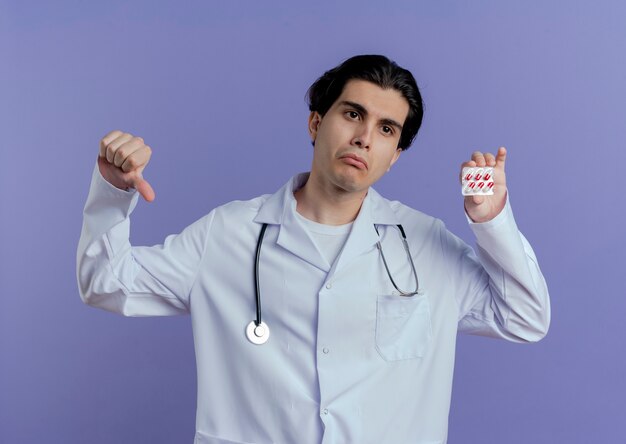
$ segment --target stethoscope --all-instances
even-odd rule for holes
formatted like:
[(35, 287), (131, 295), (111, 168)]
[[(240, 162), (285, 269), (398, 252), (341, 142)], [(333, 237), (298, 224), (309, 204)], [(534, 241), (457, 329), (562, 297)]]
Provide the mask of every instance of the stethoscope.
[[(254, 270), (256, 301), (256, 320), (251, 321), (246, 328), (246, 337), (254, 344), (259, 345), (263, 344), (269, 339), (270, 333), (269, 327), (262, 321), (261, 312), (261, 303), (259, 277), (259, 263), (261, 247), (264, 235), (268, 224), (264, 222), (259, 235), (256, 249)], [(392, 277), (384, 255), (380, 240), (380, 236), (377, 226), (373, 225), (379, 237), (379, 239), (376, 244), (381, 256), (390, 281), (401, 296), (410, 297), (419, 294), (424, 294), (419, 289), (419, 281), (404, 230), (402, 225), (398, 224), (397, 227), (401, 235), (405, 250), (411, 266), (416, 283), (416, 289), (412, 292), (405, 292), (399, 288)]]

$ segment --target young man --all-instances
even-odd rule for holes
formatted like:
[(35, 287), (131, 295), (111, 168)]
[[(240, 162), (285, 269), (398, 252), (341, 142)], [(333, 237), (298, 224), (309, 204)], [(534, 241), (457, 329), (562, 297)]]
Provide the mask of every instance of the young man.
[(538, 341), (548, 332), (550, 314), (548, 290), (531, 246), (517, 228), (509, 203), (504, 171), (506, 151), (501, 147), (496, 156), (476, 152), (462, 166), (495, 166), (493, 196), (465, 197), (465, 210), (479, 247), (478, 258), (470, 247), (446, 229), (442, 221), (380, 196), (371, 186), (389, 170), (416, 135), (422, 120), (422, 100), (412, 74), (382, 56), (356, 56), (324, 74), (310, 87), (309, 131), (314, 148), (311, 172), (295, 176), (274, 194), (222, 205), (156, 247), (130, 247), (130, 215), (140, 195), (152, 202), (155, 193), (141, 175), (152, 153), (142, 139), (116, 130), (103, 137), (84, 213), (84, 223), (77, 256), (77, 275), (81, 298), (88, 304), (128, 316), (191, 314), (197, 358), (198, 394), (196, 443), (432, 443), (446, 443), (457, 331), (523, 342)]

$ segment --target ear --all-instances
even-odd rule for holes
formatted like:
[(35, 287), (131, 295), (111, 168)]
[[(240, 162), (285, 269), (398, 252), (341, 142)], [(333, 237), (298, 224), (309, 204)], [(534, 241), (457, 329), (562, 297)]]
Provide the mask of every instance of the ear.
[(314, 142), (317, 136), (317, 133), (319, 125), (321, 121), (321, 117), (319, 113), (316, 111), (314, 111), (310, 113), (308, 120), (308, 129), (312, 142)]
[(399, 158), (402, 151), (402, 149), (401, 148), (397, 148), (390, 163), (389, 167), (387, 171), (389, 171), (393, 165)]

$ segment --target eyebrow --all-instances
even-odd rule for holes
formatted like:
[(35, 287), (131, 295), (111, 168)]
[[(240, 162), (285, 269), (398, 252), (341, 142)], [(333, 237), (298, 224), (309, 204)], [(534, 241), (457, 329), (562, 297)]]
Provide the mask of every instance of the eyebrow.
[[(339, 106), (346, 106), (351, 107), (355, 109), (365, 116), (368, 115), (368, 112), (364, 106), (355, 102), (349, 101), (344, 101), (339, 102)], [(397, 128), (401, 132), (403, 128), (401, 124), (392, 119), (388, 118), (383, 118), (378, 122), (384, 125), (393, 126)]]

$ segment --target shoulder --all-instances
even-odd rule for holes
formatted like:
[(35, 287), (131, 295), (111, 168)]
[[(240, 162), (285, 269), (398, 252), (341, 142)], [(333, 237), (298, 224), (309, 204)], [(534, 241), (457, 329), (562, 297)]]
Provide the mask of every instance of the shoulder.
[(212, 211), (215, 219), (223, 218), (227, 218), (231, 220), (248, 220), (252, 221), (265, 201), (271, 197), (271, 194), (264, 194), (248, 200), (234, 200), (221, 205), (217, 207)]
[(410, 227), (413, 229), (438, 229), (443, 223), (440, 219), (413, 208), (397, 200), (388, 200), (383, 198), (389, 206), (400, 222), (404, 226)]
[(389, 200), (381, 196), (379, 203), (379, 209), (386, 208), (389, 212), (393, 213), (393, 217), (387, 220), (394, 220), (393, 224), (401, 224), (411, 245), (417, 244), (422, 247), (430, 246), (435, 249), (441, 242), (442, 233), (445, 229), (444, 223), (438, 218), (411, 207), (397, 200)]
[(388, 204), (395, 214), (398, 221), (402, 226), (406, 234), (407, 238), (412, 248), (426, 249), (426, 251), (431, 251), (440, 250), (442, 243), (442, 237), (446, 230), (444, 222), (438, 218), (408, 206), (399, 201), (388, 201)]
[(387, 202), (394, 212), (399, 217), (403, 219), (413, 219), (420, 222), (432, 222), (438, 220), (435, 217), (413, 208), (399, 201), (395, 200)]

